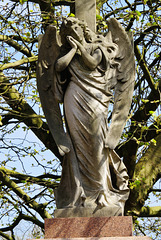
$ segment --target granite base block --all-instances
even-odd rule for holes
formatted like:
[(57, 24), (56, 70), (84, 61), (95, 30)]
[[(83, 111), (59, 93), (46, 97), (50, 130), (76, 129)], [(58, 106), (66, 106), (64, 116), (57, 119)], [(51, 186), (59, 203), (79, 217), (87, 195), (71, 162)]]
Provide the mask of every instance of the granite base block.
[[(96, 237), (88, 238), (45, 238), (44, 240), (68, 240), (66, 239), (75, 240), (150, 240), (152, 239), (146, 236), (140, 237), (142, 236), (132, 236), (130, 237), (109, 237), (95, 238)], [(43, 239), (35, 239), (37, 240), (41, 240)], [(28, 239), (31, 240), (36, 240), (34, 239)]]
[(45, 239), (54, 238), (66, 238), (64, 239), (73, 238), (89, 238), (100, 237), (98, 238), (105, 237), (123, 237), (132, 236), (132, 217), (124, 216), (115, 216), (111, 217), (87, 217), (65, 218), (61, 218), (45, 219)]
[(120, 216), (124, 215), (122, 213), (122, 208), (120, 207), (114, 206), (112, 207), (102, 207), (104, 208), (97, 207), (93, 208), (85, 207), (78, 207), (70, 208), (60, 209), (56, 209), (54, 212), (54, 217), (57, 218), (61, 218), (78, 217), (103, 217)]

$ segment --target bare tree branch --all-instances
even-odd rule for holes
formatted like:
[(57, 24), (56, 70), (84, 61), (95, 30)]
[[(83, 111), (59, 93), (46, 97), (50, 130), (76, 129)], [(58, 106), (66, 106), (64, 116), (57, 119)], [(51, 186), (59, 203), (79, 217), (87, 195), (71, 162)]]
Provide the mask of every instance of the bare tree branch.
[(160, 156), (161, 148), (161, 134), (159, 134), (156, 138), (156, 146), (152, 143), (140, 159), (136, 165), (133, 177), (133, 181), (131, 184), (131, 191), (129, 199), (127, 203), (127, 209), (131, 209), (129, 211), (129, 213), (135, 212), (138, 215), (140, 215), (140, 212), (147, 198), (149, 193), (153, 187), (153, 186), (157, 181), (160, 177), (161, 161), (161, 154)]
[(139, 37), (136, 39), (134, 43), (135, 43), (135, 47), (136, 46), (148, 35), (146, 34), (152, 33), (152, 31), (156, 29), (160, 29), (161, 27), (158, 25), (153, 25), (155, 26), (150, 26), (150, 27), (144, 30), (144, 32), (141, 32)]
[[(49, 131), (47, 124), (41, 120), (42, 119), (34, 116), (38, 115), (35, 112), (25, 100), (19, 92), (12, 86), (10, 86), (10, 84), (8, 80), (1, 71), (0, 76), (0, 92), (1, 96), (5, 99), (6, 103), (15, 111), (19, 111), (20, 115), (19, 117), (15, 117), (26, 124), (44, 144), (47, 148), (51, 150), (59, 159), (63, 159), (62, 158), (59, 153), (58, 149)], [(31, 116), (29, 119), (27, 115)]]
[(45, 207), (44, 204), (39, 204), (34, 200), (27, 195), (17, 184), (6, 175), (5, 174), (3, 171), (0, 171), (0, 177), (2, 182), (7, 186), (13, 190), (11, 191), (13, 191), (24, 201), (26, 205), (32, 208), (37, 212), (38, 212), (40, 216), (44, 219), (45, 218), (51, 218), (51, 215), (43, 208)]
[(134, 48), (135, 52), (135, 55), (140, 66), (144, 73), (145, 77), (148, 82), (149, 85), (152, 90), (156, 91), (156, 90), (153, 78), (152, 77), (147, 66), (141, 53), (138, 46), (136, 44)]
[(0, 41), (4, 41), (5, 42), (9, 45), (16, 49), (18, 51), (24, 54), (28, 57), (34, 57), (34, 54), (30, 52), (27, 48), (19, 44), (11, 38), (9, 36), (5, 35), (0, 35)]
[(140, 211), (140, 213), (138, 217), (161, 217), (161, 206), (150, 207), (146, 206), (147, 207), (142, 207)]
[(57, 182), (45, 180), (44, 178), (49, 178), (49, 177), (53, 179), (57, 179), (61, 177), (61, 176), (50, 174), (45, 174), (40, 176), (34, 177), (30, 175), (24, 174), (22, 174), (13, 170), (10, 170), (2, 166), (1, 168), (0, 166), (0, 171), (3, 171), (5, 174), (10, 176), (11, 177), (15, 178), (13, 181), (17, 182), (15, 179), (19, 179), (18, 180), (19, 184), (20, 182), (21, 184), (22, 180), (25, 180), (25, 182), (30, 182), (47, 187), (51, 188), (55, 188), (58, 187), (58, 183)]
[(14, 240), (13, 237), (9, 236), (10, 235), (3, 233), (5, 232), (0, 231), (0, 236), (1, 236), (8, 240)]
[(10, 224), (10, 226), (4, 228), (0, 228), (0, 232), (5, 232), (13, 230), (20, 222), (21, 220), (25, 220), (33, 222), (33, 223), (38, 225), (39, 226), (43, 229), (44, 227), (44, 223), (39, 220), (35, 217), (30, 217), (32, 216), (25, 215), (21, 213), (20, 213), (17, 218), (16, 218), (12, 224)]
[(3, 64), (0, 66), (0, 71), (2, 71), (6, 69), (12, 68), (16, 68), (18, 66), (22, 65), (26, 63), (36, 62), (38, 58), (39, 57), (35, 56), (33, 57), (25, 58), (17, 61), (15, 62), (14, 62)]

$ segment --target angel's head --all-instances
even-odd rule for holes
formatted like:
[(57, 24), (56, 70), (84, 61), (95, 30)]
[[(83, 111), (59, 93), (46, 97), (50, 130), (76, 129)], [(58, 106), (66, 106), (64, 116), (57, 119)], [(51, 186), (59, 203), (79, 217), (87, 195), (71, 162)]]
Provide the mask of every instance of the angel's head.
[(92, 34), (94, 34), (88, 27), (86, 23), (83, 21), (78, 20), (77, 18), (69, 17), (63, 21), (63, 22), (60, 29), (60, 34), (62, 42), (63, 43), (67, 42), (66, 41), (66, 37), (69, 36), (71, 36), (78, 41), (81, 42), (84, 40), (86, 40), (88, 42), (92, 42)]
[(63, 45), (66, 41), (67, 36), (71, 36), (75, 39), (80, 42), (82, 41), (84, 37), (84, 33), (83, 29), (84, 27), (82, 22), (77, 19), (72, 17), (69, 17), (65, 19), (62, 24), (60, 30), (60, 34)]

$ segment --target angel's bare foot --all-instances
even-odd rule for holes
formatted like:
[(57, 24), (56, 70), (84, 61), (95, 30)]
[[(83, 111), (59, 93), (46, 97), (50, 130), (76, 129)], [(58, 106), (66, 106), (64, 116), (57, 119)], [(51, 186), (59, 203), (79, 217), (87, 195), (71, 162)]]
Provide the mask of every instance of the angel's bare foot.
[(104, 207), (108, 206), (108, 203), (107, 203), (105, 195), (102, 193), (101, 193), (98, 198), (98, 205), (102, 207)]

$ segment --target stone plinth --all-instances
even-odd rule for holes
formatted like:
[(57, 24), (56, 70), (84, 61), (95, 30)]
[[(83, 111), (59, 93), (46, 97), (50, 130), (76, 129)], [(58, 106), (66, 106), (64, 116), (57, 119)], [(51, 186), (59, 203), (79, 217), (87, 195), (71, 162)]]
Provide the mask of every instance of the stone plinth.
[(56, 209), (54, 212), (54, 217), (57, 218), (62, 218), (85, 217), (105, 217), (118, 216), (122, 216), (122, 208), (117, 206), (112, 206), (114, 207), (105, 207), (101, 208), (97, 207), (96, 208), (80, 207), (71, 208), (61, 209)]
[[(151, 238), (145, 236), (141, 237), (137, 236), (133, 236), (129, 237), (111, 237), (95, 238), (91, 237), (93, 238), (71, 238), (69, 239), (72, 240), (151, 240)], [(47, 238), (47, 239), (45, 238), (44, 240), (66, 240), (70, 238), (56, 238), (57, 239), (51, 238)], [(42, 240), (43, 239), (36, 239), (38, 240)], [(35, 240), (35, 239), (31, 239), (34, 240)]]
[(118, 217), (95, 217), (87, 218), (89, 217), (73, 218), (64, 218), (46, 219), (45, 222), (45, 239), (50, 238), (67, 238), (65, 239), (72, 238), (92, 238), (99, 237), (97, 238), (108, 237), (123, 237), (132, 236), (132, 217), (120, 216), (116, 216)]

